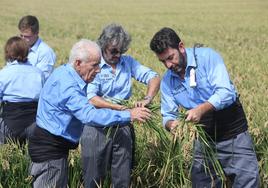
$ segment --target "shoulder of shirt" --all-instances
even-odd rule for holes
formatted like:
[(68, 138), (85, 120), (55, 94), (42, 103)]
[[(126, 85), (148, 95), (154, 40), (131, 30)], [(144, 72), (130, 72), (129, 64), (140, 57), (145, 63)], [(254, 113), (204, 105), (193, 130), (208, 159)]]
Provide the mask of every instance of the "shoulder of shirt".
[(172, 74), (171, 70), (166, 70), (166, 71), (163, 75), (161, 82), (165, 82), (168, 78), (168, 81), (172, 75)]
[[(76, 82), (71, 73), (64, 65), (60, 65), (62, 66), (57, 67), (48, 78), (46, 82), (50, 83), (52, 85), (56, 83), (61, 83), (62, 88), (65, 88), (65, 85), (67, 86), (74, 85), (72, 86), (76, 85)], [(65, 84), (66, 83), (67, 83), (69, 84)]]
[[(201, 48), (196, 48), (195, 53), (197, 54), (195, 55), (207, 56), (209, 54), (214, 54), (219, 53), (213, 49), (209, 47), (199, 47)], [(192, 51), (193, 54), (193, 48), (189, 49)]]
[(130, 62), (134, 61), (138, 61), (136, 60), (131, 56), (129, 55), (122, 55), (121, 58), (121, 62), (127, 62), (132, 61)]
[(38, 47), (38, 50), (45, 53), (51, 53), (55, 54), (54, 50), (46, 43), (40, 38), (38, 39), (40, 39), (40, 43)]
[(43, 74), (42, 71), (41, 71), (37, 68), (33, 66), (32, 65), (27, 63), (22, 63), (24, 64), (19, 64), (11, 65), (3, 67), (3, 68), (0, 72), (3, 76), (3, 74), (6, 76), (11, 75), (12, 77), (13, 73), (15, 74), (19, 73), (17, 74), (22, 74), (33, 73), (42, 75)]
[(78, 84), (76, 76), (78, 76), (79, 78), (79, 76), (72, 67), (67, 64), (64, 64), (55, 69), (55, 72), (60, 79), (61, 80), (65, 80), (63, 81), (69, 84), (71, 83), (76, 84), (74, 83)]

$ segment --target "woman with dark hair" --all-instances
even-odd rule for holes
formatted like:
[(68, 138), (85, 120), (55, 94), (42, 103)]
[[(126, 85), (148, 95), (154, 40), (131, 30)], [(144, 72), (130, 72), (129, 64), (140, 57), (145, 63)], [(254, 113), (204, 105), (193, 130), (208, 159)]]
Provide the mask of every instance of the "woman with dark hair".
[(20, 37), (15, 36), (8, 39), (4, 48), (4, 54), (6, 62), (6, 66), (0, 71), (0, 101), (2, 108), (1, 120), (0, 127), (0, 144), (6, 143), (8, 139), (17, 140), (21, 143), (24, 143), (31, 133), (31, 130), (34, 125), (35, 120), (36, 116), (37, 104), (41, 89), (44, 83), (44, 76), (42, 72), (37, 68), (33, 66), (27, 61), (27, 57), (29, 48), (26, 42)]

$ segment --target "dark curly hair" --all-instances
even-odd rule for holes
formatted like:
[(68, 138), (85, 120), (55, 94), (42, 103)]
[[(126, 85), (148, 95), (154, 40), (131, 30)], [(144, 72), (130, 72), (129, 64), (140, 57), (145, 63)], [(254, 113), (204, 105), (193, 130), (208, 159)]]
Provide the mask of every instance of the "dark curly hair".
[(150, 45), (151, 50), (155, 52), (156, 54), (160, 54), (161, 53), (165, 50), (170, 47), (171, 48), (178, 49), (179, 44), (181, 41), (181, 40), (177, 34), (174, 30), (170, 28), (164, 27), (155, 34), (151, 40)]
[(19, 62), (23, 62), (23, 63), (27, 61), (27, 59), (29, 48), (26, 42), (21, 38), (17, 36), (16, 36), (9, 38), (6, 43), (4, 49), (5, 55), (5, 59), (8, 63), (9, 62), (16, 60)]

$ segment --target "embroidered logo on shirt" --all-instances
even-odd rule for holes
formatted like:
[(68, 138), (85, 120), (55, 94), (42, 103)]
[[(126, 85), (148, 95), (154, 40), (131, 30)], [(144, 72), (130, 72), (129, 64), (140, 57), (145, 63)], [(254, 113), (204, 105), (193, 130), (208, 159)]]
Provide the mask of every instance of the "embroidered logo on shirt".
[(177, 94), (182, 92), (186, 90), (186, 88), (182, 85), (178, 85), (174, 87), (173, 92), (175, 94)]
[(102, 81), (107, 81), (113, 79), (113, 75), (107, 74), (102, 74), (101, 73), (100, 78)]

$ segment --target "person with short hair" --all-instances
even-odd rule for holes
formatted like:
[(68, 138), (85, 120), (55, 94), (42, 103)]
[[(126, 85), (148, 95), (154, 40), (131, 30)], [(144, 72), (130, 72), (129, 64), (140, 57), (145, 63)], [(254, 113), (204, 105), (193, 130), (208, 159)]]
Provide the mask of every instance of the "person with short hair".
[[(186, 121), (203, 124), (205, 132), (207, 133), (210, 146), (216, 152), (216, 156), (220, 163), (225, 174), (232, 186), (236, 188), (253, 187), (259, 187), (259, 182), (258, 163), (251, 138), (248, 132), (248, 126), (245, 114), (242, 105), (239, 100), (237, 92), (233, 84), (230, 79), (222, 57), (214, 49), (203, 47), (185, 48), (184, 44), (173, 29), (165, 27), (158, 31), (151, 40), (150, 45), (151, 49), (168, 70), (167, 70), (162, 79), (160, 88), (161, 94), (161, 111), (163, 118), (163, 125), (172, 132), (176, 126), (180, 126), (180, 115), (179, 110), (181, 107), (186, 109)], [(193, 165), (191, 171), (192, 187), (221, 187), (222, 182), (210, 165), (206, 166), (200, 140), (196, 139), (195, 142)], [(209, 170), (212, 174), (212, 179), (208, 172)]]
[(20, 32), (20, 36), (26, 41), (30, 48), (28, 56), (28, 61), (34, 66), (38, 68), (44, 73), (45, 77), (46, 80), (51, 73), (52, 73), (54, 65), (55, 65), (56, 61), (56, 56), (52, 48), (49, 47), (39, 36), (39, 23), (38, 19), (34, 16), (30, 15), (28, 15), (21, 18), (18, 24), (18, 28)]
[(132, 121), (144, 121), (150, 118), (150, 109), (139, 107), (122, 111), (117, 111), (109, 109), (97, 109), (89, 103), (86, 94), (86, 88), (88, 83), (92, 82), (95, 77), (100, 71), (99, 65), (101, 56), (101, 51), (96, 43), (85, 39), (83, 39), (74, 44), (70, 52), (69, 62), (55, 69), (44, 85), (40, 95), (37, 112), (36, 126), (29, 140), (29, 152), (32, 162), (30, 168), (30, 173), (33, 178), (33, 188), (46, 187), (55, 187), (66, 188), (68, 180), (68, 158), (69, 150), (77, 148), (81, 134), (85, 125), (90, 126), (123, 126)]
[[(160, 81), (158, 74), (147, 67), (142, 65), (132, 57), (128, 55), (123, 55), (128, 49), (131, 41), (131, 37), (121, 25), (115, 24), (108, 24), (103, 30), (99, 37), (98, 42), (102, 52), (102, 57), (100, 65), (100, 72), (92, 82), (88, 84), (87, 91), (87, 96), (91, 104), (98, 108), (108, 108), (118, 110), (123, 110), (127, 107), (109, 101), (109, 99), (128, 100), (132, 94), (132, 78), (142, 83), (147, 85), (147, 92), (145, 97), (141, 100), (136, 102), (136, 106), (143, 107), (149, 104), (157, 93), (159, 89)], [(126, 188), (130, 186), (131, 175), (131, 171), (133, 163), (134, 149), (134, 129), (130, 123), (128, 126), (114, 127), (108, 130), (104, 126), (88, 126), (84, 129), (81, 140), (81, 146), (82, 164), (84, 180), (84, 186), (88, 188), (94, 188), (100, 186), (103, 182), (107, 174), (111, 169), (111, 179), (112, 187), (117, 188)]]
[(30, 135), (34, 126), (35, 119), (36, 117), (37, 105), (41, 89), (44, 83), (44, 76), (42, 72), (37, 68), (32, 66), (27, 60), (28, 50), (28, 46), (24, 40), (19, 37), (15, 36), (8, 39), (5, 45), (4, 51), (5, 53), (6, 66), (0, 71), (0, 101), (3, 107), (2, 114), (1, 126), (0, 131), (0, 143), (2, 144), (6, 143), (9, 138), (15, 141), (19, 141), (22, 145)]

